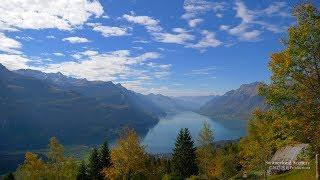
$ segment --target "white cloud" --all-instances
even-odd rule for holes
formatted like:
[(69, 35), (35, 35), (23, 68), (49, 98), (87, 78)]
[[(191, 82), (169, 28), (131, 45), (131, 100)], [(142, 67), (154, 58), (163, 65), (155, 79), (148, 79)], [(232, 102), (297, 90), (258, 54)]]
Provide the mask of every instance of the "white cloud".
[(206, 12), (212, 11), (217, 12), (225, 9), (225, 5), (224, 3), (216, 2), (212, 2), (204, 0), (185, 0), (184, 3), (183, 7), (185, 11), (185, 14), (182, 15), (182, 18), (185, 19), (191, 19), (203, 14), (208, 13)]
[(217, 12), (219, 12), (225, 10), (225, 3), (219, 2), (212, 2), (205, 0), (185, 0), (183, 6), (185, 12), (182, 16), (183, 19), (187, 20), (190, 27), (195, 27), (204, 20), (198, 17), (203, 15), (211, 11), (215, 12), (217, 17), (222, 17), (222, 14)]
[(164, 64), (157, 66), (161, 69), (165, 70), (169, 70), (170, 69), (172, 65), (170, 64)]
[(170, 69), (172, 65), (170, 64), (160, 64), (152, 62), (147, 63), (146, 65), (155, 69), (168, 70)]
[(103, 15), (105, 16), (103, 16), (101, 17), (105, 19), (109, 19), (111, 18), (107, 15)]
[[(130, 22), (138, 24), (145, 26), (145, 27), (154, 39), (154, 40), (158, 42), (169, 43), (182, 44), (186, 44), (190, 41), (194, 40), (195, 36), (189, 33), (185, 30), (182, 28), (173, 28), (172, 31), (174, 33), (171, 33), (163, 31), (163, 28), (159, 25), (159, 21), (151, 17), (147, 16), (141, 16), (129, 15), (125, 14), (124, 16), (123, 14), (123, 18)], [(133, 41), (136, 42), (142, 42), (140, 41)], [(144, 40), (143, 43), (145, 42)]]
[(62, 39), (62, 41), (69, 41), (69, 42), (74, 44), (75, 43), (82, 43), (91, 42), (87, 39), (82, 37), (72, 36), (74, 37), (70, 37)]
[(135, 81), (129, 81), (122, 83), (121, 84), (127, 88), (143, 94), (151, 94), (149, 93), (159, 94), (176, 97), (183, 96), (206, 96), (216, 94), (209, 89), (205, 91), (202, 89), (193, 89), (185, 88), (183, 85), (185, 84), (178, 83), (174, 83), (169, 86), (159, 85), (150, 84), (144, 85), (142, 84), (145, 84), (143, 80), (139, 80)]
[(100, 80), (104, 81), (115, 80), (121, 75), (124, 77), (130, 77), (135, 78), (138, 73), (142, 72), (136, 69), (138, 65), (142, 62), (147, 61), (153, 59), (159, 58), (159, 54), (154, 52), (149, 52), (142, 54), (138, 56), (132, 56), (128, 50), (119, 50), (111, 52), (103, 53), (99, 53), (96, 51), (91, 51), (79, 52), (79, 61), (75, 62), (71, 61), (64, 62), (52, 64), (43, 67), (43, 71), (48, 72), (60, 72), (66, 75), (72, 76), (80, 78), (86, 78), (89, 80)]
[[(182, 28), (174, 28), (173, 27), (172, 32), (167, 32), (163, 31), (163, 28), (159, 25), (159, 21), (151, 17), (147, 16), (135, 16), (134, 14), (130, 15), (124, 14), (123, 18), (130, 22), (138, 24), (145, 26), (148, 31), (154, 39), (155, 41), (165, 43), (171, 43), (185, 45), (185, 47), (194, 48), (202, 50), (203, 48), (212, 47), (216, 47), (218, 46), (222, 43), (216, 39), (215, 40), (214, 33), (210, 33), (206, 31), (203, 31), (204, 38), (200, 40), (197, 44), (190, 43), (196, 39), (196, 37), (184, 29)], [(195, 26), (203, 21), (203, 19), (192, 19), (188, 22), (190, 27), (195, 27)]]
[(228, 30), (230, 27), (226, 25), (220, 25), (219, 29), (222, 30)]
[(5, 35), (5, 34), (0, 32), (0, 51), (7, 53), (17, 54), (21, 54), (21, 52), (19, 50), (22, 46), (20, 42), (17, 41), (6, 36)]
[(94, 31), (100, 32), (104, 37), (117, 36), (121, 36), (128, 35), (127, 30), (127, 28), (118, 27), (104, 26), (99, 23), (87, 23), (87, 25), (92, 26)]
[(203, 30), (202, 33), (203, 37), (204, 36), (199, 42), (195, 44), (187, 45), (187, 47), (194, 48), (198, 49), (203, 50), (208, 47), (216, 47), (222, 44), (222, 42), (215, 38), (215, 33), (205, 30)]
[(216, 70), (217, 68), (214, 66), (210, 66), (208, 67), (197, 69), (195, 69), (191, 70), (191, 72), (184, 74), (187, 75), (207, 75), (205, 76), (212, 74), (212, 72)]
[(254, 17), (253, 12), (248, 9), (247, 8), (244, 4), (244, 3), (238, 0), (236, 2), (236, 8), (235, 6), (236, 12), (236, 17), (241, 18), (244, 23), (251, 23), (253, 21)]
[(227, 30), (229, 34), (233, 35), (238, 37), (239, 40), (248, 41), (254, 41), (258, 40), (259, 36), (261, 33), (261, 31), (259, 30), (248, 30), (249, 26), (249, 24), (242, 22), (237, 26), (233, 28)]
[(30, 41), (35, 39), (29, 36), (15, 36), (16, 39), (20, 39), (26, 41)]
[(139, 46), (134, 46), (131, 48), (139, 50), (143, 50), (143, 47)]
[(83, 56), (80, 54), (75, 54), (71, 55), (74, 59), (79, 59)]
[(193, 28), (195, 27), (202, 22), (203, 22), (203, 19), (197, 18), (198, 19), (193, 19), (189, 20), (188, 25)]
[[(211, 32), (207, 31), (202, 31), (203, 38), (197, 43), (196, 44), (192, 43), (196, 38), (195, 36), (191, 34), (186, 30), (182, 28), (174, 28), (172, 29), (172, 33), (163, 31), (158, 22), (160, 22), (159, 21), (147, 16), (137, 16), (125, 15), (122, 17), (131, 22), (139, 24), (140, 24), (146, 27), (148, 31), (153, 37), (155, 41), (160, 42), (167, 43), (171, 43), (185, 45), (185, 47), (192, 48), (200, 49), (202, 52), (205, 48), (210, 47), (216, 47), (223, 43), (221, 42), (215, 38), (215, 34)], [(193, 19), (191, 20), (190, 21), (190, 27), (195, 27), (195, 26), (203, 21), (202, 19)]]
[(288, 26), (279, 26), (271, 24), (266, 22), (261, 21), (257, 21), (254, 23), (261, 25), (262, 27), (262, 28), (274, 33), (280, 33), (285, 32), (288, 28)]
[(93, 16), (100, 17), (103, 13), (103, 8), (100, 3), (96, 0), (69, 0), (45, 1), (31, 0), (27, 1), (23, 0), (2, 0), (0, 3), (0, 10), (1, 14), (0, 19), (0, 27), (5, 26), (13, 28), (31, 29), (35, 29), (56, 28), (62, 30), (69, 30), (77, 26), (83, 25), (83, 23), (87, 21), (89, 17)]
[(134, 58), (135, 61), (138, 62), (142, 62), (148, 59), (156, 59), (160, 57), (160, 54), (156, 52), (149, 52), (145, 53), (139, 56)]
[[(41, 62), (37, 64), (38, 59), (33, 60), (23, 55), (16, 55), (0, 54), (0, 63), (1, 63), (11, 70), (24, 69), (31, 69), (38, 70), (49, 73), (53, 73), (60, 72), (65, 75), (80, 78), (85, 78), (93, 81), (95, 80), (121, 82), (126, 87), (139, 92), (144, 92), (138, 90), (144, 89), (146, 85), (152, 85), (154, 79), (159, 79), (166, 78), (170, 73), (171, 64), (152, 63), (151, 60), (159, 58), (160, 54), (153, 52), (148, 52), (135, 56), (131, 55), (129, 50), (121, 50), (103, 53), (100, 53), (96, 51), (89, 50), (82, 52), (76, 53), (80, 55), (80, 56), (77, 62), (71, 61), (66, 61), (58, 63), (54, 63), (52, 60), (45, 64), (41, 63)], [(152, 87), (148, 90), (154, 89)]]
[(144, 44), (149, 43), (149, 41), (143, 40), (136, 40), (132, 42), (135, 43), (143, 43)]
[(56, 37), (52, 35), (48, 35), (47, 37), (46, 35), (46, 38), (51, 39), (55, 39)]
[(188, 32), (181, 28), (174, 28), (171, 30), (175, 33), (157, 32), (156, 32), (152, 34), (157, 41), (167, 43), (185, 44), (189, 41), (191, 41), (195, 39), (195, 36), (188, 33)]
[(53, 55), (58, 56), (63, 56), (65, 55), (59, 52), (55, 52), (54, 54), (53, 52)]
[(244, 41), (255, 41), (260, 39), (260, 35), (262, 34), (263, 30), (266, 30), (275, 33), (279, 33), (284, 32), (287, 27), (273, 24), (264, 21), (259, 19), (269, 16), (280, 16), (284, 18), (291, 16), (288, 14), (289, 10), (285, 2), (274, 2), (270, 4), (267, 8), (260, 10), (252, 10), (248, 9), (244, 3), (240, 0), (236, 0), (234, 9), (236, 10), (236, 17), (240, 18), (241, 20), (240, 24), (236, 25), (237, 26), (232, 27), (225, 25), (220, 25), (220, 30), (228, 32), (231, 35), (238, 37), (239, 40)]
[(29, 68), (30, 67), (26, 64), (31, 61), (30, 60), (22, 55), (12, 54), (0, 54), (0, 63), (4, 65), (5, 66), (10, 70), (25, 69)]
[(280, 2), (273, 2), (266, 8), (260, 11), (257, 11), (256, 13), (261, 15), (276, 16), (287, 17), (291, 17), (290, 11), (288, 6), (287, 6), (286, 2), (282, 2), (278, 1)]
[(126, 14), (122, 16), (124, 17), (123, 18), (129, 22), (142, 25), (145, 26), (148, 31), (161, 31), (162, 29), (159, 25), (159, 20), (153, 19), (152, 17), (146, 16), (135, 16), (134, 14), (130, 15)]
[(94, 56), (99, 54), (99, 52), (98, 51), (86, 50), (88, 51), (80, 52), (79, 52), (75, 54), (71, 55), (72, 57), (76, 59), (80, 59), (86, 56)]
[(255, 17), (253, 11), (249, 10), (244, 4), (244, 3), (239, 0), (237, 0), (235, 4), (236, 4), (235, 8), (236, 12), (236, 17), (240, 18), (241, 19), (241, 23), (238, 25), (232, 28), (226, 25), (222, 25), (220, 26), (220, 30), (222, 30), (227, 31), (230, 35), (237, 36), (239, 40), (244, 41), (256, 41), (261, 33), (261, 31), (255, 29), (253, 30), (249, 30), (250, 26), (250, 24), (254, 22)]
[(223, 14), (219, 13), (218, 14), (217, 12), (216, 17), (221, 18), (223, 17)]
[(261, 31), (257, 30), (253, 30), (248, 32), (243, 32), (241, 36), (239, 38), (240, 40), (247, 41), (253, 41), (258, 40), (259, 35), (260, 37)]
[(83, 52), (80, 54), (87, 56), (92, 56), (97, 55), (100, 53), (97, 51), (88, 50)]

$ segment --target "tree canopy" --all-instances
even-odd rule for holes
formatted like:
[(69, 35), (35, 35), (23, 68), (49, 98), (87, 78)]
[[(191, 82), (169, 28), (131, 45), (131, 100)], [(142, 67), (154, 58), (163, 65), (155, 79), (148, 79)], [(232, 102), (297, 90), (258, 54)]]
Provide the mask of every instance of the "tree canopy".
[(149, 158), (144, 148), (141, 144), (138, 136), (134, 130), (127, 128), (125, 128), (120, 136), (120, 139), (116, 143), (115, 147), (112, 149), (111, 154), (112, 166), (103, 170), (106, 178), (113, 179), (118, 177), (126, 178), (130, 178), (143, 176), (143, 177), (147, 176), (148, 172), (148, 166)]
[(242, 155), (244, 158), (243, 164), (247, 169), (251, 169), (259, 167), (264, 168), (265, 162), (276, 150), (286, 145), (300, 142), (310, 144), (314, 153), (320, 153), (320, 14), (318, 9), (314, 6), (310, 4), (303, 4), (294, 8), (293, 15), (297, 19), (297, 24), (292, 26), (288, 30), (288, 38), (283, 40), (284, 50), (271, 55), (269, 66), (272, 75), (270, 84), (261, 86), (259, 91), (271, 108), (266, 111), (257, 110), (249, 123), (249, 131), (248, 136), (241, 141)]

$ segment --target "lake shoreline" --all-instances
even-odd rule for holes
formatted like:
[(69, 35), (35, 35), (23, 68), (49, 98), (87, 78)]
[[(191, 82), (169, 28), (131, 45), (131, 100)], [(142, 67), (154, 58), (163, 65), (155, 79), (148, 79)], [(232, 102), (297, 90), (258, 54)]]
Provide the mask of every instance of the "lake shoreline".
[(190, 111), (179, 111), (181, 112), (170, 113), (166, 117), (161, 119), (155, 127), (151, 128), (147, 134), (143, 139), (143, 144), (146, 145), (147, 151), (150, 153), (167, 153), (171, 151), (175, 142), (177, 134), (181, 128), (188, 128), (190, 131), (194, 139), (202, 127), (204, 121), (208, 121), (215, 134), (215, 141), (231, 140), (238, 139), (246, 135), (246, 121), (240, 120), (235, 120), (225, 121), (213, 119), (209, 117), (201, 115), (196, 112)]

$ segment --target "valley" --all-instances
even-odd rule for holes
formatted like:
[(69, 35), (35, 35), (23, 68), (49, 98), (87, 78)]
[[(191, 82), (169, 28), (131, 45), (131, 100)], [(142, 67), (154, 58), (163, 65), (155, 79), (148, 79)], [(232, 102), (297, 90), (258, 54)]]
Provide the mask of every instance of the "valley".
[[(68, 147), (66, 150), (67, 154), (77, 154), (81, 157), (87, 153), (95, 144), (99, 144), (104, 138), (108, 138), (111, 143), (118, 137), (118, 132), (125, 126), (134, 128), (139, 134), (147, 148), (149, 153), (153, 154), (170, 152), (173, 145), (174, 136), (181, 128), (188, 127), (195, 136), (203, 122), (208, 121), (215, 130), (216, 141), (236, 139), (245, 135), (246, 127), (245, 119), (241, 116), (234, 116), (228, 120), (217, 117), (207, 117), (203, 109), (217, 99), (223, 100), (230, 92), (222, 96), (174, 97), (170, 97), (158, 94), (143, 95), (129, 90), (120, 85), (111, 82), (91, 81), (69, 77), (59, 73), (45, 73), (33, 70), (19, 70), (11, 72), (1, 65), (1, 86), (0, 90), (2, 99), (6, 104), (7, 111), (2, 108), (1, 115), (1, 136), (0, 140), (1, 158), (0, 167), (6, 166), (8, 168), (2, 168), (2, 173), (15, 169), (17, 165), (23, 162), (24, 154), (27, 150), (41, 154), (46, 154), (41, 148), (45, 148), (49, 138), (55, 136)], [(238, 94), (244, 99), (252, 96), (239, 92)], [(223, 105), (232, 107), (232, 100)], [(251, 89), (257, 87), (257, 83), (250, 85)], [(242, 110), (248, 114), (251, 109)], [(229, 113), (224, 111), (220, 112)]]

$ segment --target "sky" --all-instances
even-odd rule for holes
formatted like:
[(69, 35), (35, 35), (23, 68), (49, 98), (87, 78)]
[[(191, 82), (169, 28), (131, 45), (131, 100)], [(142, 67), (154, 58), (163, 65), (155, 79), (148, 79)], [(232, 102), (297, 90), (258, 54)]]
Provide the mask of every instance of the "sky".
[(49, 73), (61, 72), (62, 74), (78, 78), (85, 78), (89, 80), (110, 81), (121, 84), (127, 88), (144, 94), (153, 93), (159, 93), (171, 96), (193, 96), (215, 94), (222, 94), (229, 90), (238, 88), (241, 84), (259, 81), (268, 82), (270, 75), (268, 68), (268, 63), (270, 55), (283, 49), (280, 40), (286, 37), (286, 31), (289, 26), (294, 25), (295, 21), (291, 14), (292, 7), (299, 1), (240, 0), (148, 0), (4, 0), (0, 0), (0, 63), (6, 66), (9, 70), (26, 69), (34, 69)]

